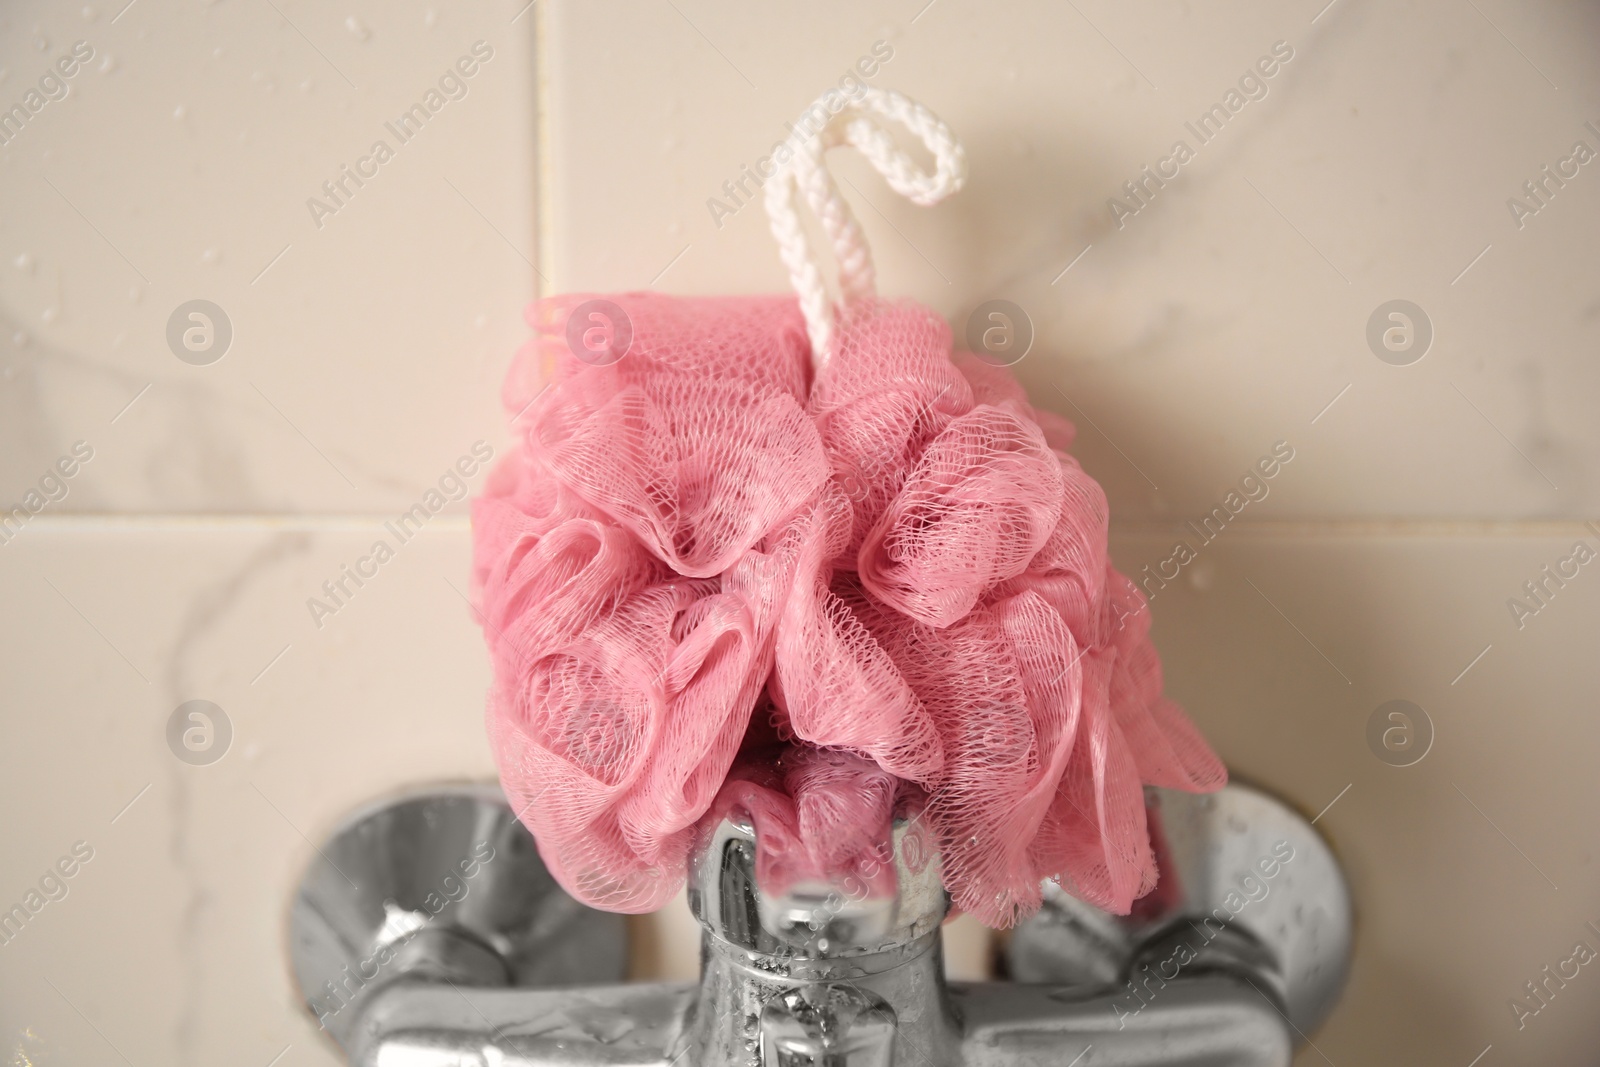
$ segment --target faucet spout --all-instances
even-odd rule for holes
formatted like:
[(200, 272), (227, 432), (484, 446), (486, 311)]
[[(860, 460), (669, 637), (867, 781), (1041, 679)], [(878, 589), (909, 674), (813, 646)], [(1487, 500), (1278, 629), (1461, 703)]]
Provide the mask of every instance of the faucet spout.
[[(948, 907), (935, 858), (905, 842), (920, 832), (914, 820), (898, 819), (884, 832), (894, 851), (880, 877), (864, 880), (854, 876), (778, 886), (762, 885), (757, 873), (760, 843), (751, 825), (735, 816), (715, 827), (690, 869), (689, 905), (704, 926), (703, 970), (692, 1035), (698, 1062), (759, 1064), (763, 1067), (885, 1067), (907, 1061), (896, 1055), (897, 1040), (911, 1027), (937, 1036), (940, 1049), (953, 1050), (960, 1044), (958, 1030), (946, 1002), (939, 927)], [(941, 1053), (925, 1060), (930, 1067), (957, 1063)]]
[(882, 998), (847, 983), (837, 983), (785, 993), (769, 1001), (761, 1016), (760, 1037), (763, 1067), (889, 1067), (893, 1063), (894, 1040), (898, 1022), (893, 1008)]

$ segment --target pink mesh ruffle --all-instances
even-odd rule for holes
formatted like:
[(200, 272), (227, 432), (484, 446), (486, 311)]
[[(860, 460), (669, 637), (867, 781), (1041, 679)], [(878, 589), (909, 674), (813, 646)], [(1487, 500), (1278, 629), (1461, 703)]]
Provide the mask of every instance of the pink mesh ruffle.
[(917, 303), (883, 301), (840, 322), (833, 355), (814, 381), (804, 326), (792, 297), (689, 299), (642, 293), (608, 297), (629, 317), (633, 343), (617, 363), (589, 366), (566, 348), (565, 321), (584, 296), (555, 297), (529, 309), (537, 337), (517, 355), (504, 395), (519, 440), (474, 504), (474, 595), (495, 668), (488, 727), (506, 791), (534, 832), (549, 868), (572, 894), (595, 906), (634, 913), (660, 907), (680, 888), (696, 824), (739, 807), (758, 824), (767, 874), (783, 880), (844, 871), (880, 873), (885, 817), (909, 796), (937, 846), (955, 907), (1006, 927), (1038, 907), (1045, 878), (1119, 914), (1155, 883), (1141, 785), (1205, 791), (1221, 787), (1226, 772), (1181, 710), (1165, 699), (1143, 596), (1108, 563), (1105, 495), (1068, 454), (1072, 425), (1032, 406), (1008, 371), (952, 349), (948, 325)]

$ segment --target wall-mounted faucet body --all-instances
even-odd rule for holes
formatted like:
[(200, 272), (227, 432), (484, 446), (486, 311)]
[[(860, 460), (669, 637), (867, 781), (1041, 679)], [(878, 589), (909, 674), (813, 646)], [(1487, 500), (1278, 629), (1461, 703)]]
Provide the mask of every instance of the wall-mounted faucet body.
[(297, 978), (322, 1023), (362, 1067), (576, 1067), (601, 1064), (641, 1067), (1061, 1067), (1068, 1065), (1288, 1065), (1297, 1039), (1327, 1015), (1343, 985), (1350, 947), (1350, 902), (1337, 863), (1310, 825), (1264, 794), (1236, 785), (1210, 798), (1153, 792), (1150, 805), (1162, 882), (1131, 916), (1118, 919), (1052, 891), (1041, 914), (1012, 932), (1006, 964), (1013, 980), (971, 984), (945, 981), (939, 936), (947, 905), (935, 856), (907, 863), (907, 823), (894, 825), (894, 884), (869, 896), (858, 881), (763, 890), (756, 877), (757, 838), (747, 824), (726, 820), (704, 839), (690, 871), (689, 901), (703, 928), (701, 979), (695, 984), (614, 983), (626, 967), (623, 921), (579, 906), (551, 882), (527, 836), (494, 788), (471, 785), (415, 794), (352, 819), (319, 853), (295, 903), (292, 937)]

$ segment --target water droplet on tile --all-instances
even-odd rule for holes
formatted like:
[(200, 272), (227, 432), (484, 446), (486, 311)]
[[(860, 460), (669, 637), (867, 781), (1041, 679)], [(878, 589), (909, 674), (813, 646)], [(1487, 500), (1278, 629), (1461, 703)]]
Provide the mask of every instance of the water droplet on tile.
[(371, 32), (355, 15), (349, 15), (345, 21), (346, 28), (363, 43), (371, 39)]
[(487, 323), (487, 315), (480, 313), (474, 317), (474, 326), (479, 329), (482, 329)]
[(204, 250), (200, 257), (202, 263), (209, 265), (215, 265), (221, 262), (222, 252), (221, 248), (211, 247)]
[(136, 285), (129, 288), (128, 294), (130, 302), (136, 304), (141, 301), (143, 293), (142, 287)]
[(14, 264), (18, 269), (30, 274), (34, 271), (34, 260), (30, 253), (26, 252), (20, 252), (14, 259)]
[(187, 110), (185, 105), (179, 104), (174, 108), (173, 115), (174, 120), (181, 121), (187, 116)]
[(59, 316), (59, 309), (54, 307), (44, 309), (41, 313), (41, 319), (45, 324), (50, 324), (56, 321)]
[(108, 53), (103, 56), (98, 69), (102, 73), (110, 73), (117, 69), (117, 61), (113, 55)]
[(1190, 583), (1194, 589), (1204, 592), (1212, 588), (1215, 580), (1215, 568), (1211, 561), (1202, 559), (1196, 562), (1188, 568)]
[(426, 28), (431, 29), (436, 25), (437, 19), (437, 13), (434, 8), (430, 7), (425, 10), (423, 21)]
[(41, 34), (35, 37), (34, 44), (36, 49), (41, 52), (47, 51), (49, 47), (49, 40)]
[(84, 5), (81, 10), (81, 15), (85, 21), (94, 22), (98, 17), (98, 11), (93, 5)]
[(314, 78), (309, 77), (299, 82), (299, 89), (305, 93), (310, 93), (315, 89), (316, 83)]
[(26, 332), (21, 330), (13, 331), (12, 338), (12, 343), (14, 347), (20, 348), (28, 346), (31, 340), (30, 336)]

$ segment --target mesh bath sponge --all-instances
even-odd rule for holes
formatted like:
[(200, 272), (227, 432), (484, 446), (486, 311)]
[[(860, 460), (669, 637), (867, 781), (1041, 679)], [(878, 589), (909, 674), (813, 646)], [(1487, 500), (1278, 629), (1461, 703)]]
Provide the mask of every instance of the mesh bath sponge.
[[(1143, 595), (1108, 562), (1106, 497), (1069, 454), (1071, 424), (1033, 408), (1009, 371), (954, 347), (948, 325), (922, 305), (877, 298), (864, 242), (820, 160), (833, 143), (857, 146), (903, 194), (928, 204), (960, 186), (962, 151), (935, 116), (897, 94), (867, 89), (847, 110), (797, 142), (792, 163), (767, 182), (768, 211), (799, 297), (677, 298), (650, 293), (556, 296), (529, 310), (536, 337), (515, 359), (504, 397), (518, 441), (474, 504), (474, 599), (495, 668), (487, 724), (504, 785), (557, 879), (583, 902), (623, 912), (654, 910), (679, 890), (698, 826), (736, 809), (754, 821), (762, 844), (762, 878), (881, 877), (888, 816), (910, 816), (935, 846), (954, 906), (1003, 927), (1038, 909), (1044, 880), (1119, 914), (1156, 882), (1141, 786), (1213, 791), (1226, 772), (1180, 709), (1164, 698)], [(815, 215), (838, 263), (839, 301), (827, 297), (799, 207)], [(935, 155), (936, 172), (923, 174), (877, 123), (884, 117), (910, 127)]]

